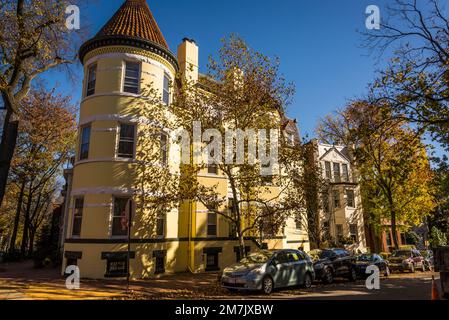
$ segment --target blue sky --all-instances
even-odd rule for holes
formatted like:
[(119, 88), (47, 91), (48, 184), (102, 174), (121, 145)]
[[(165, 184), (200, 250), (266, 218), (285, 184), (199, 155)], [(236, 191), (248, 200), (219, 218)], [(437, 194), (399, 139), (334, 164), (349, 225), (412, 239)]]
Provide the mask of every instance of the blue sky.
[[(253, 48), (269, 56), (278, 56), (281, 61), (281, 71), (288, 80), (294, 82), (297, 92), (293, 103), (288, 109), (289, 116), (297, 118), (302, 135), (312, 137), (319, 118), (344, 105), (347, 100), (364, 94), (368, 83), (374, 79), (374, 71), (378, 68), (376, 56), (370, 56), (366, 49), (360, 48), (361, 37), (357, 30), (364, 30), (366, 17), (365, 10), (368, 5), (375, 4), (379, 6), (382, 12), (388, 2), (383, 0), (321, 0), (317, 1), (307, 0), (231, 0), (221, 1), (191, 0), (187, 1), (171, 0), (148, 0), (149, 5), (172, 51), (175, 51), (182, 38), (187, 37), (195, 39), (200, 48), (200, 70), (205, 71), (208, 55), (216, 54), (220, 46), (220, 38), (233, 33), (239, 34)], [(81, 28), (87, 27), (89, 21), (89, 31), (92, 36), (97, 32), (121, 5), (122, 0), (95, 0), (82, 9)], [(74, 96), (78, 101), (81, 91), (81, 67), (79, 64), (77, 75), (80, 80), (73, 83), (66, 80), (64, 76), (53, 72), (45, 76), (49, 86), (58, 81), (61, 90)]]

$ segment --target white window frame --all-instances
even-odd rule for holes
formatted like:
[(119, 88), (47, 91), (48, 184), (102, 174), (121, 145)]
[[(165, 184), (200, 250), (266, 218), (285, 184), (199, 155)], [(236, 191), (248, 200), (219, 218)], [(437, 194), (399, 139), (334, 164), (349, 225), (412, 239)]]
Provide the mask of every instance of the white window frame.
[[(121, 159), (133, 159), (133, 161), (136, 157), (137, 134), (137, 123), (132, 122), (120, 121), (118, 124), (117, 128), (116, 149), (115, 154), (116, 158)], [(121, 125), (127, 125), (134, 126), (134, 133), (133, 150), (133, 154), (132, 158), (124, 157), (119, 156), (119, 149), (121, 137), (120, 138), (121, 130)]]
[[(171, 101), (171, 92), (170, 83), (172, 80), (171, 76), (166, 72), (165, 71), (163, 77), (162, 94), (162, 102), (167, 105), (170, 105)], [(168, 94), (168, 102), (164, 101), (164, 95), (166, 91)], [(168, 79), (168, 91), (165, 90), (165, 80)]]
[[(77, 196), (73, 197), (73, 211), (71, 229), (70, 231), (71, 237), (76, 239), (81, 237), (82, 229), (82, 224), (84, 212), (85, 204), (85, 197), (83, 196)], [(81, 208), (82, 212), (81, 215), (81, 219), (80, 234), (78, 235), (74, 235), (73, 232), (74, 224), (75, 220), (76, 204), (76, 200), (78, 199), (82, 199), (83, 201), (83, 207)]]
[[(96, 91), (96, 86), (98, 71), (98, 66), (96, 62), (94, 62), (87, 66), (87, 75), (86, 79), (85, 88), (84, 97), (89, 97), (95, 95)], [(92, 94), (88, 94), (89, 88), (89, 82), (90, 72), (93, 67), (95, 70), (95, 78), (93, 92)]]
[[(132, 196), (128, 195), (113, 195), (112, 198), (112, 209), (110, 223), (111, 221), (109, 233), (111, 239), (127, 239), (128, 237), (129, 230), (127, 230), (127, 234), (125, 235), (113, 235), (114, 218), (115, 210), (115, 200), (118, 198), (123, 198), (121, 199), (127, 198), (129, 202), (130, 200), (131, 202), (131, 219), (132, 221), (135, 216), (135, 205)], [(129, 228), (133, 227), (132, 226), (132, 222), (128, 227)], [(127, 202), (127, 206), (129, 205)]]
[[(138, 60), (134, 60), (128, 59), (127, 60), (123, 60), (122, 65), (122, 77), (121, 92), (127, 94), (141, 95), (141, 91), (142, 71), (142, 61)], [(127, 67), (127, 63), (134, 63), (139, 65), (139, 73), (138, 82), (137, 84), (138, 88), (137, 93), (134, 93), (125, 91), (125, 83)]]
[[(207, 218), (206, 229), (206, 233), (208, 238), (214, 238), (218, 237), (218, 214), (215, 212), (211, 211), (207, 211), (207, 215), (206, 220)], [(209, 225), (215, 225), (215, 235), (209, 235)], [(209, 221), (209, 214), (214, 214), (215, 216), (215, 224), (210, 224)]]

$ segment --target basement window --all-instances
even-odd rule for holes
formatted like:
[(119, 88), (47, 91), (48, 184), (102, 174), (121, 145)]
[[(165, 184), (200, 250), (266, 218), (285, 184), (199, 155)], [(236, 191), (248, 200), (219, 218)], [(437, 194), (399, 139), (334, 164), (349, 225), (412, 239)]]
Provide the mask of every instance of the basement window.
[(109, 259), (107, 260), (106, 277), (124, 277), (127, 275), (128, 263), (126, 258), (120, 259), (115, 259)]

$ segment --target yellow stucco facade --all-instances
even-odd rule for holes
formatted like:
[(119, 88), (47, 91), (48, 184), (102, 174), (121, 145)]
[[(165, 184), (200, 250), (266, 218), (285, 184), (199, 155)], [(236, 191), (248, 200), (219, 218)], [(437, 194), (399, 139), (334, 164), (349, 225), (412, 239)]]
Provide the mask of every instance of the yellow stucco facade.
[[(119, 200), (136, 197), (136, 180), (140, 178), (137, 173), (136, 142), (134, 141), (130, 156), (120, 155), (122, 124), (129, 125), (137, 132), (145, 123), (138, 108), (143, 105), (140, 93), (143, 87), (150, 85), (161, 93), (162, 100), (166, 80), (174, 81), (176, 72), (180, 71), (194, 81), (198, 80), (198, 48), (193, 41), (185, 39), (178, 49), (177, 58), (152, 43), (139, 44), (114, 41), (87, 48), (82, 56), (85, 77), (82, 85), (83, 95), (80, 108), (79, 127), (79, 138), (70, 192), (67, 196), (67, 210), (64, 247), (63, 274), (67, 265), (77, 264), (82, 278), (123, 277), (128, 257), (128, 237), (119, 230), (123, 220), (115, 216)], [(239, 255), (236, 251), (238, 240), (230, 236), (229, 223), (221, 216), (217, 216), (215, 235), (208, 235), (208, 212), (204, 206), (198, 203), (182, 203), (179, 207), (170, 211), (158, 222), (155, 217), (149, 217), (131, 205), (132, 219), (130, 250), (130, 273), (132, 278), (147, 278), (166, 273), (217, 271), (237, 261)], [(269, 248), (309, 248), (308, 238), (305, 230), (298, 229), (293, 218), (287, 221), (283, 233), (266, 242)], [(203, 185), (217, 185), (218, 192), (225, 197), (228, 193), (228, 183), (226, 178), (219, 174), (210, 174), (204, 169), (197, 178)], [(257, 250), (260, 245), (256, 237), (246, 239), (245, 244), (251, 252)], [(180, 172), (176, 154), (169, 155), (171, 169)], [(137, 93), (132, 93), (133, 89), (125, 88), (137, 73)], [(127, 62), (139, 67), (135, 73), (127, 69)], [(168, 146), (168, 153), (180, 153)], [(277, 192), (276, 187), (272, 187), (273, 194)]]

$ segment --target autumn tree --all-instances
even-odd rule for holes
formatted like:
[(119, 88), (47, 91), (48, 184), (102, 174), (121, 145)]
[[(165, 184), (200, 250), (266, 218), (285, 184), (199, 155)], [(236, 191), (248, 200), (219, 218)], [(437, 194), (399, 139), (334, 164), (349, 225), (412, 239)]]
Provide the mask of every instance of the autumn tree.
[[(287, 120), (285, 116), (285, 108), (290, 101), (293, 91), (293, 86), (285, 81), (279, 72), (279, 61), (271, 59), (252, 49), (238, 36), (233, 35), (223, 41), (223, 45), (219, 52), (218, 58), (210, 58), (207, 75), (201, 77), (199, 83), (195, 83), (187, 78), (181, 77), (171, 109), (177, 120), (177, 127), (185, 129), (192, 144), (192, 149), (182, 151), (191, 162), (183, 162), (181, 187), (184, 195), (190, 194), (190, 200), (201, 203), (208, 211), (222, 217), (230, 225), (230, 235), (238, 237), (241, 254), (245, 255), (244, 238), (248, 236), (258, 237), (262, 240), (275, 236), (283, 229), (287, 217), (298, 213), (299, 204), (286, 201), (286, 190), (291, 187), (299, 169), (300, 159), (298, 135), (287, 135), (284, 125)], [(223, 176), (228, 191), (225, 195), (219, 190), (223, 185), (209, 185), (197, 175), (203, 174), (208, 170)], [(266, 149), (259, 148), (258, 159), (250, 142), (260, 141), (265, 139), (267, 143)], [(195, 123), (200, 124), (202, 132), (208, 132), (195, 142), (194, 128)], [(277, 162), (269, 157), (270, 150), (279, 154)], [(269, 146), (276, 145), (275, 151)], [(296, 198), (300, 203), (304, 198)], [(225, 153), (226, 144), (229, 148)], [(274, 132), (276, 136), (269, 134)]]
[(395, 0), (387, 9), (379, 30), (374, 30), (365, 33), (365, 46), (374, 52), (386, 53), (384, 52), (394, 52), (387, 68), (381, 72), (372, 88), (372, 94), (375, 99), (389, 106), (394, 116), (415, 124), (420, 130), (430, 133), (434, 139), (449, 149), (449, 17), (447, 13), (446, 2), (439, 0), (422, 1), (412, 0)]
[(11, 252), (15, 249), (18, 231), (22, 230), (21, 243), (21, 255), (32, 254), (36, 233), (44, 221), (59, 188), (57, 178), (61, 173), (62, 167), (72, 155), (74, 148), (76, 136), (76, 124), (74, 112), (76, 109), (71, 105), (70, 98), (55, 93), (55, 90), (48, 91), (43, 87), (32, 90), (30, 94), (22, 100), (19, 110), (19, 116), (20, 122), (17, 146), (13, 160), (10, 175), (10, 184), (15, 185), (16, 192), (12, 194), (8, 193), (7, 203), (15, 202), (15, 206), (12, 223), (10, 227), (11, 233), (9, 247)]
[(0, 206), (3, 201), (9, 171), (16, 144), (20, 117), (19, 111), (22, 100), (27, 96), (32, 84), (33, 80), (46, 71), (75, 61), (78, 33), (70, 31), (66, 26), (66, 9), (71, 3), (67, 1), (50, 1), (0, 0), (0, 92), (3, 104), (6, 111), (3, 132), (0, 145)]
[[(380, 226), (386, 221), (391, 223), (394, 247), (398, 248), (397, 231), (400, 225), (408, 227), (422, 223), (424, 219), (435, 207), (435, 200), (432, 194), (432, 175), (425, 147), (422, 142), (419, 135), (408, 127), (404, 121), (391, 116), (389, 106), (372, 104), (368, 101), (357, 101), (352, 103), (344, 110), (339, 112), (335, 118), (328, 117), (323, 120), (318, 129), (320, 137), (326, 142), (343, 141), (351, 147), (353, 156), (353, 161), (358, 170), (362, 192), (364, 198), (365, 210), (369, 210), (369, 222)], [(336, 124), (341, 122), (341, 126)]]

